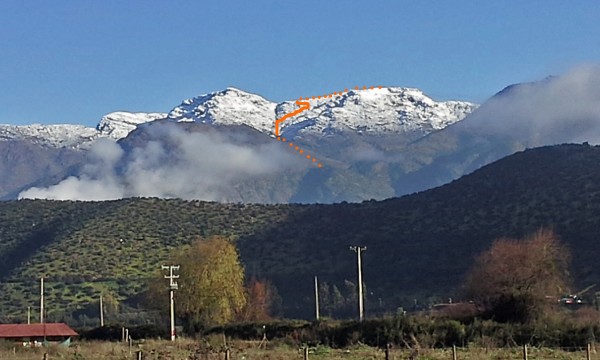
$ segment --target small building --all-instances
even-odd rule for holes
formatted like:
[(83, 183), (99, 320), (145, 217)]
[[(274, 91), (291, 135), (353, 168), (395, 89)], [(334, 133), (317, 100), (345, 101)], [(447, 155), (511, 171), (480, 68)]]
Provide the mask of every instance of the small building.
[(40, 346), (44, 344), (59, 344), (69, 346), (72, 338), (80, 335), (72, 329), (67, 324), (61, 323), (36, 323), (34, 324), (0, 324), (0, 339), (15, 342), (27, 346)]

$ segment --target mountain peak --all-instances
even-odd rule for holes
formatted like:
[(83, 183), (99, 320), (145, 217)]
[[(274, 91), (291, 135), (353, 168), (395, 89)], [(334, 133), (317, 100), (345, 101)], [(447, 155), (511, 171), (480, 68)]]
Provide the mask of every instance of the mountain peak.
[(96, 127), (100, 137), (109, 137), (117, 140), (125, 137), (140, 124), (160, 119), (163, 119), (167, 117), (167, 113), (147, 113), (139, 112), (135, 113), (129, 112), (119, 111), (110, 113), (102, 117), (102, 118)]
[(196, 122), (223, 125), (238, 125), (243, 124), (248, 125), (262, 132), (270, 133), (273, 129), (275, 118), (275, 110), (276, 104), (258, 95), (254, 94), (232, 87), (229, 87), (223, 90), (202, 95), (186, 100), (169, 112), (168, 117), (169, 119), (181, 122)]
[[(471, 103), (456, 101), (436, 102), (417, 88), (389, 87), (371, 89), (353, 90), (331, 97), (310, 100), (311, 109), (283, 124), (282, 129), (288, 137), (293, 136), (299, 132), (324, 133), (331, 131), (365, 131), (375, 133), (408, 132), (418, 131), (424, 134), (441, 129), (463, 118), (474, 110), (477, 106)], [(274, 121), (297, 108), (295, 101), (275, 103), (260, 96), (232, 87), (185, 100), (168, 114), (169, 119), (182, 122), (194, 122), (225, 125), (234, 125), (245, 124), (265, 133), (272, 134), (274, 130)]]
[[(426, 95), (419, 89), (399, 87), (382, 87), (382, 88), (351, 90), (345, 93), (329, 98), (311, 100), (311, 109), (303, 113), (283, 126), (283, 133), (289, 137), (299, 133), (320, 133), (325, 134), (338, 131), (346, 131), (365, 132), (377, 134), (388, 133), (406, 133), (415, 132), (425, 134), (442, 129), (451, 124), (461, 120), (478, 106), (467, 102), (455, 101), (437, 102)], [(286, 102), (278, 105), (277, 112), (278, 117), (292, 110), (294, 102)]]

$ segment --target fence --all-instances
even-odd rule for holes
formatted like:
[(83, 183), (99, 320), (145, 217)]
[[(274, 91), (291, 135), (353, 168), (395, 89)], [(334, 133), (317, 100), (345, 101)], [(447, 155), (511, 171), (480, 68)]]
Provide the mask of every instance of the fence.
[(49, 351), (53, 349), (14, 349), (10, 351), (0, 352), (0, 358), (4, 360), (51, 360), (68, 358), (73, 359), (79, 359), (100, 358), (108, 360), (118, 359), (145, 360), (187, 359), (194, 360), (261, 360), (266, 358), (288, 360), (310, 360), (319, 359), (336, 360), (340, 359), (355, 360), (361, 359), (378, 360), (400, 360), (409, 359), (413, 360), (424, 359), (437, 360), (510, 359), (521, 360), (574, 359), (600, 360), (600, 356), (591, 344), (584, 348), (537, 348), (528, 346), (509, 348), (459, 348), (455, 347), (443, 349), (397, 349), (390, 347), (383, 349), (378, 349), (367, 347), (361, 347), (346, 349), (334, 349), (323, 347), (304, 347), (299, 349), (282, 347), (269, 348), (227, 349), (223, 350), (194, 347), (187, 345), (178, 345), (165, 342), (161, 345), (146, 349), (132, 349), (125, 346), (104, 349), (102, 353), (93, 353), (83, 347)]

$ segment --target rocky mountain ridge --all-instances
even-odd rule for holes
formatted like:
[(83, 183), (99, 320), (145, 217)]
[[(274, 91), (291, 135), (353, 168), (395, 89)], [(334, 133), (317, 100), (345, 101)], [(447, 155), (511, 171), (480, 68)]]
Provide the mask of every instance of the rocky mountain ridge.
[(167, 114), (161, 113), (133, 113), (120, 111), (107, 114), (103, 117), (95, 128), (88, 127), (83, 125), (69, 124), (48, 124), (12, 125), (0, 124), (0, 141), (18, 140), (29, 141), (33, 143), (58, 148), (88, 149), (94, 141), (100, 138), (107, 138), (117, 140), (124, 138), (140, 124), (156, 120), (165, 118)]
[[(462, 119), (477, 108), (475, 104), (459, 101), (436, 102), (418, 89), (397, 87), (384, 87), (372, 89), (353, 90), (328, 97), (309, 99), (310, 109), (282, 124), (282, 134), (289, 136), (300, 134), (318, 134), (325, 135), (337, 131), (367, 132), (374, 134), (418, 132), (425, 134), (441, 129)], [(278, 103), (272, 102), (258, 95), (245, 92), (235, 88), (228, 89), (185, 100), (168, 114), (168, 118), (177, 121), (191, 121), (221, 125), (247, 125), (264, 133), (273, 134), (275, 120), (296, 109), (295, 100)]]
[[(267, 134), (273, 134), (275, 120), (292, 111), (297, 107), (292, 100), (279, 103), (270, 101), (258, 95), (249, 93), (235, 88), (229, 88), (185, 100), (167, 113), (127, 112), (123, 111), (113, 112), (103, 116), (95, 128), (70, 124), (60, 124), (50, 125), (36, 124), (19, 126), (11, 125), (0, 125), (0, 140), (27, 140), (39, 144), (60, 148), (87, 149), (97, 138), (107, 138), (117, 140), (124, 138), (139, 125), (161, 119), (167, 119), (178, 122), (194, 122), (221, 125), (246, 125)], [(382, 89), (366, 90), (354, 90), (330, 98), (311, 101), (311, 109), (283, 124), (283, 133), (288, 136), (299, 134), (326, 134), (336, 131), (368, 132), (373, 134), (418, 132), (424, 135), (443, 128), (462, 119), (478, 107), (471, 103), (458, 101), (436, 102), (417, 89), (394, 87), (387, 87)]]

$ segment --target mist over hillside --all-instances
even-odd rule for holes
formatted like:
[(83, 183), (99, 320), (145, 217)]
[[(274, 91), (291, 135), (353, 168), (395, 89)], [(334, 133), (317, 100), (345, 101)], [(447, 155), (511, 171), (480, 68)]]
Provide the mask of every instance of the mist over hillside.
[(39, 273), (54, 274), (48, 280), (51, 295), (49, 301), (65, 311), (66, 305), (78, 307), (89, 297), (103, 289), (134, 307), (136, 295), (143, 291), (144, 278), (166, 259), (173, 249), (198, 237), (214, 235), (235, 236), (248, 275), (272, 280), (278, 288), (284, 307), (284, 316), (310, 318), (312, 281), (316, 274), (324, 282), (344, 288), (345, 281), (355, 282), (356, 256), (348, 250), (348, 246), (363, 245), (368, 249), (363, 255), (364, 277), (367, 287), (367, 311), (374, 313), (410, 307), (414, 298), (423, 303), (434, 302), (449, 296), (460, 298), (462, 281), (475, 256), (489, 246), (498, 237), (519, 237), (543, 227), (553, 228), (573, 253), (572, 272), (575, 286), (582, 288), (600, 281), (595, 255), (600, 249), (596, 239), (600, 218), (600, 173), (596, 165), (600, 159), (600, 148), (586, 145), (561, 145), (527, 150), (493, 163), (447, 185), (417, 194), (389, 200), (327, 205), (267, 205), (225, 204), (178, 200), (134, 199), (103, 202), (64, 202), (29, 200), (0, 203), (0, 239), (0, 262), (3, 266), (0, 294), (0, 308), (6, 313), (15, 314), (21, 311), (12, 305), (17, 297), (33, 302), (36, 295), (27, 284), (36, 282)]

